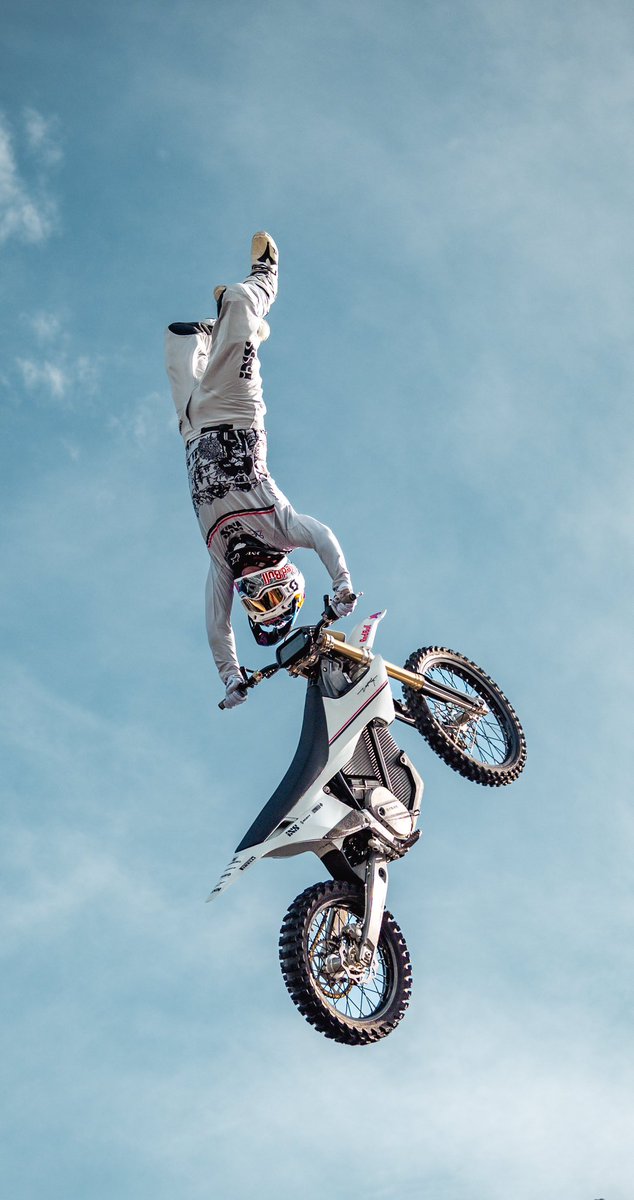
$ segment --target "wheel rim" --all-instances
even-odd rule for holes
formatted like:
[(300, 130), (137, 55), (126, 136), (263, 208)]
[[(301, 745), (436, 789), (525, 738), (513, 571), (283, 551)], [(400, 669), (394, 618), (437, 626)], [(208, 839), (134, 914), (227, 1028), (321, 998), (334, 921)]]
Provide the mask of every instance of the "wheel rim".
[(475, 681), (469, 670), (441, 661), (427, 665), (424, 671), (424, 677), (431, 682), (457, 688), (470, 696), (484, 701), (488, 711), (483, 715), (471, 717), (458, 705), (424, 696), (424, 702), (432, 718), (445, 737), (465, 755), (477, 763), (492, 768), (500, 768), (513, 759), (517, 751), (515, 731), (493, 691), (480, 678)]
[[(344, 965), (347, 947), (358, 942), (363, 920), (345, 901), (329, 902), (319, 906), (310, 920), (307, 930), (306, 943), (308, 967), (312, 984), (322, 1003), (349, 1024), (360, 1025), (373, 1020), (388, 1007), (394, 993), (396, 976), (395, 967), (389, 947), (380, 939), (375, 958), (375, 967), (369, 980), (358, 981), (345, 973)], [(338, 974), (336, 967), (337, 959), (340, 965)]]

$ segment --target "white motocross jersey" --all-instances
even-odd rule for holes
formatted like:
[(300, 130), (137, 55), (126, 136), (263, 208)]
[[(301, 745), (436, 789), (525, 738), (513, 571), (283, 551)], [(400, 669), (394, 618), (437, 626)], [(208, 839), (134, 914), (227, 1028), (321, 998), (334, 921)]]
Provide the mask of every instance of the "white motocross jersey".
[(239, 532), (254, 535), (283, 554), (295, 548), (310, 548), (319, 555), (336, 589), (352, 585), (340, 544), (331, 530), (311, 516), (298, 514), (271, 478), (266, 465), (266, 438), (263, 422), (265, 409), (257, 350), (263, 338), (263, 320), (277, 294), (277, 266), (258, 264), (247, 281), (225, 288), (218, 319), (170, 326), (166, 332), (166, 365), (181, 432), (187, 448), (187, 461), (192, 499), (201, 531), (211, 557), (206, 590), (206, 620), (209, 643), (219, 674), (224, 682), (240, 671), (232, 625), (233, 577), (226, 560), (227, 539)]
[(199, 523), (210, 553), (210, 563), (205, 595), (207, 632), (209, 643), (219, 674), (224, 682), (240, 671), (231, 619), (234, 590), (233, 577), (225, 558), (227, 542), (235, 534), (250, 534), (262, 539), (264, 545), (278, 549), (282, 555), (299, 548), (311, 549), (317, 553), (330, 577), (334, 590), (353, 587), (341, 547), (333, 531), (312, 516), (297, 513), (268, 473), (265, 478), (255, 481), (248, 492), (231, 493), (211, 506), (203, 505), (199, 513)]

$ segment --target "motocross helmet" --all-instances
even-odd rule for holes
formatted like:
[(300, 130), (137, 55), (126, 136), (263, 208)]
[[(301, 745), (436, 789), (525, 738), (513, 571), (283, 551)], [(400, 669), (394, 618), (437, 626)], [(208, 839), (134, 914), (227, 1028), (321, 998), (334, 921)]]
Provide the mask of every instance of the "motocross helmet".
[[(234, 587), (247, 614), (251, 630), (257, 643), (263, 646), (269, 646), (281, 641), (290, 631), (305, 600), (305, 582), (302, 573), (288, 559), (277, 552), (275, 563), (247, 571), (234, 580)], [(267, 548), (260, 547), (260, 551)]]
[(246, 532), (241, 532), (230, 538), (225, 553), (226, 559), (235, 579), (261, 568), (275, 566), (280, 562), (281, 552), (269, 546), (259, 537)]

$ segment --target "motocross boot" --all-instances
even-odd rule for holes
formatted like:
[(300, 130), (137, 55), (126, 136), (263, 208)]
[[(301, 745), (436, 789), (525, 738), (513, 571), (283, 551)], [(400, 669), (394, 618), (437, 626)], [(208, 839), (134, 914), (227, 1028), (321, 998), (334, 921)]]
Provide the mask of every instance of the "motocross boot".
[(278, 248), (272, 237), (266, 231), (260, 231), (253, 235), (251, 246), (251, 258), (252, 270), (256, 271), (261, 266), (271, 265), (278, 266), (279, 255)]

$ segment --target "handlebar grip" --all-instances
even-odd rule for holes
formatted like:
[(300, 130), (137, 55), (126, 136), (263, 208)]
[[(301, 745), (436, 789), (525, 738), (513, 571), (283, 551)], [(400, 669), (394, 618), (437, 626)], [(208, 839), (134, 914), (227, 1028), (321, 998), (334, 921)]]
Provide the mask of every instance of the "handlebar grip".
[[(242, 666), (240, 666), (240, 671), (242, 675), (244, 682), (241, 689), (246, 694), (247, 689), (253, 685), (252, 681), (249, 677), (247, 670)], [(218, 707), (221, 710), (226, 710), (226, 705), (225, 700), (219, 702)]]
[[(224, 710), (227, 708), (226, 701), (222, 700), (218, 705), (219, 709)], [(243, 688), (238, 689), (246, 695), (247, 689), (249, 685), (245, 684)]]

